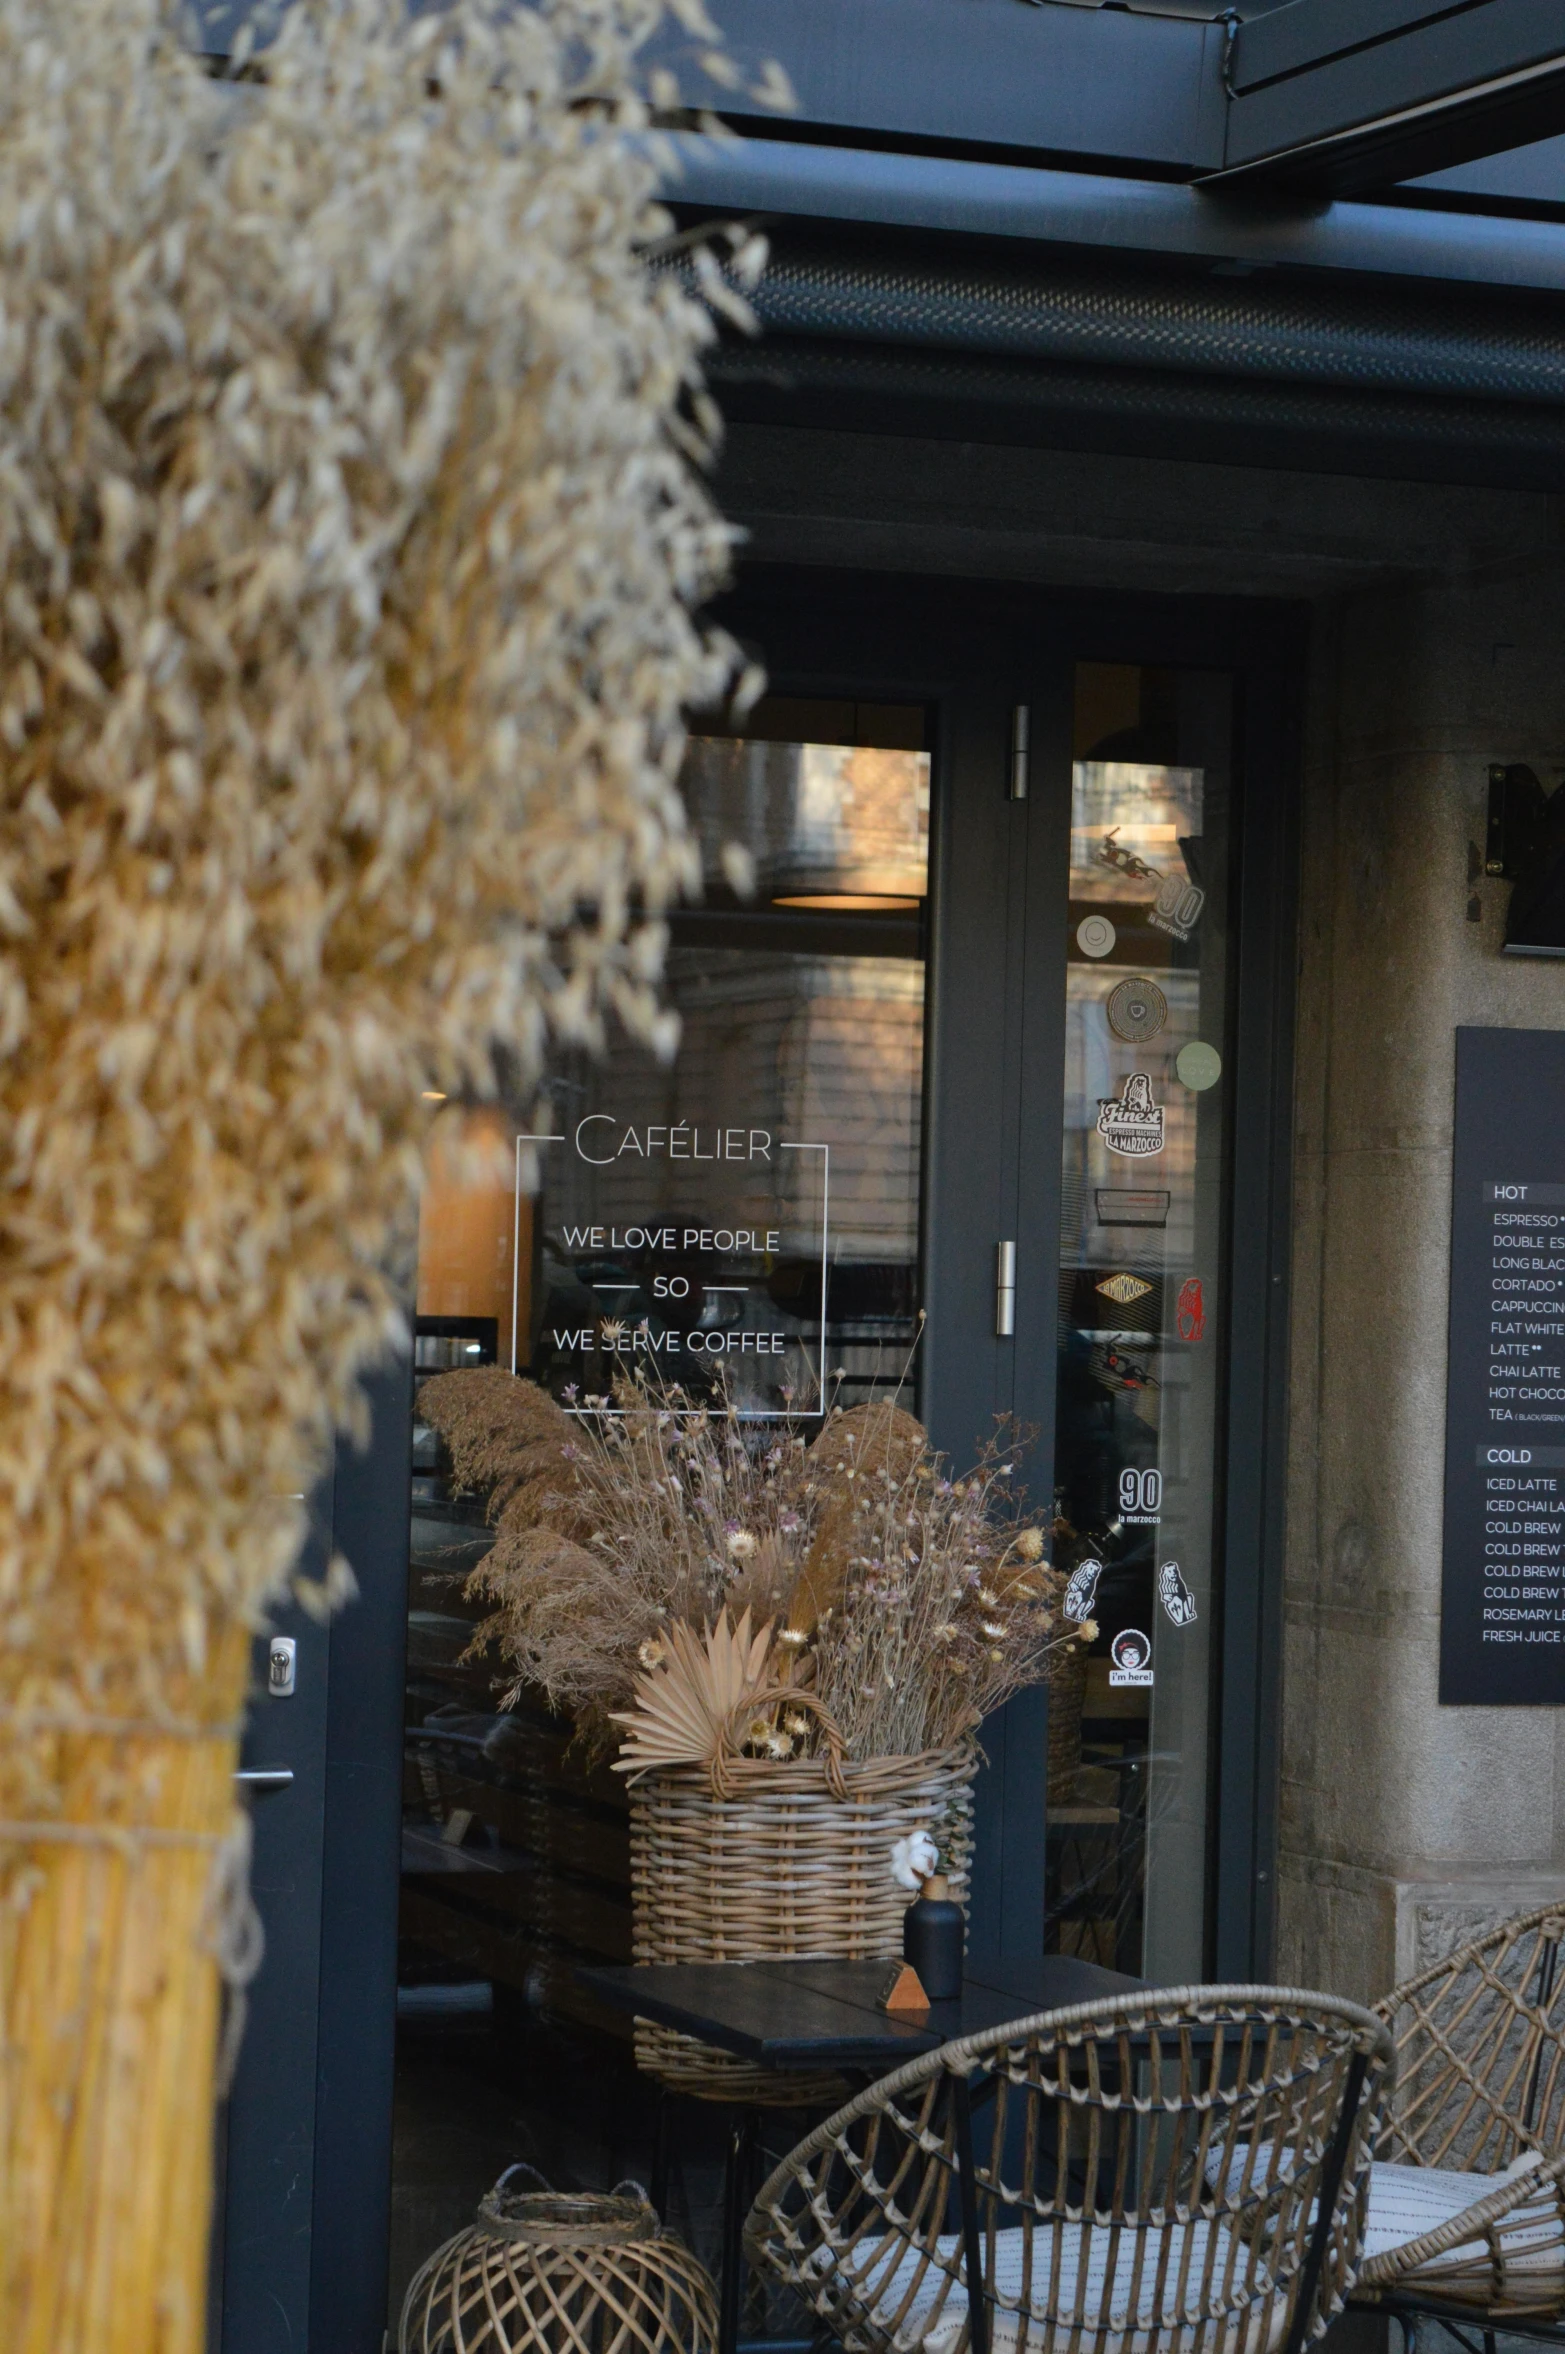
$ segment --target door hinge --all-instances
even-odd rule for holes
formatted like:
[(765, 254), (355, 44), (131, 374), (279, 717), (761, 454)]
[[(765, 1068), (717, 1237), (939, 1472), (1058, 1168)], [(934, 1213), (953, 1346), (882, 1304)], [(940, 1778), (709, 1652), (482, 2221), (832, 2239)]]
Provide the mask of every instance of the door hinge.
[(997, 1337), (1014, 1337), (1015, 1323), (1016, 1273), (1016, 1244), (1014, 1240), (1001, 1240), (996, 1247), (995, 1333)]
[(1009, 778), (1009, 798), (1013, 801), (1022, 801), (1028, 798), (1030, 756), (1030, 706), (1024, 703), (1013, 706), (1012, 717)]

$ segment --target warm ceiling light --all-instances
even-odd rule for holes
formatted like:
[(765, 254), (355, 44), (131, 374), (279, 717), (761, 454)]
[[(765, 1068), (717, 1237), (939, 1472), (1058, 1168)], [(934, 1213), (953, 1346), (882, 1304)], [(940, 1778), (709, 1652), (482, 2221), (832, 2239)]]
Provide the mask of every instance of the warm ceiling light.
[(772, 902), (774, 906), (835, 912), (917, 912), (922, 904), (918, 897), (880, 894), (799, 894), (775, 896)]
[(444, 1091), (424, 1090), (423, 1095), (423, 1100), (435, 1102), (443, 1102), (448, 1099)]

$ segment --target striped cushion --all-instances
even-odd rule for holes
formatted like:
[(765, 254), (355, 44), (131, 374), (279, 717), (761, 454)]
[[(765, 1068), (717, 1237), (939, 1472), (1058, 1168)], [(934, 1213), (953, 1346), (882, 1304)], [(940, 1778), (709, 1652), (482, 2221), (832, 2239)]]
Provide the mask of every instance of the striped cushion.
[[(1286, 2305), (1280, 2300), (1246, 2333), (1241, 2315), (1228, 2324), (1200, 2319), (1201, 2283), (1209, 2243), (1213, 2243), (1213, 2305), (1224, 2307), (1223, 2284), (1232, 2259), (1234, 2286), (1228, 2293), (1237, 2301), (1255, 2253), (1233, 2243), (1223, 2228), (1198, 2221), (1144, 2234), (1145, 2256), (1132, 2311), (1130, 2278), (1136, 2233), (1118, 2233), (1113, 2288), (1105, 2284), (1111, 2234), (1101, 2226), (1090, 2233), (1081, 2328), (1105, 2354), (1193, 2354), (1197, 2342), (1211, 2354), (1225, 2347), (1233, 2354), (1260, 2354), (1281, 2343), (1286, 2327)], [(959, 2280), (951, 2284), (938, 2316), (933, 2310), (947, 2275), (930, 2265), (892, 2335), (892, 2343), (906, 2354), (953, 2354), (966, 2322), (967, 2298)], [(1019, 2347), (1042, 2348), (1050, 2329), (1040, 2318), (1027, 2321), (1024, 2342), (1022, 2318), (1002, 2301), (1021, 2302), (1024, 2233), (1016, 2228), (996, 2233), (994, 2281), (1000, 2304), (989, 2306), (992, 2354), (1014, 2354)], [(861, 2269), (854, 2263), (856, 2300), (888, 2332), (917, 2274), (918, 2258), (900, 2239), (887, 2239)], [(1029, 2306), (1035, 2314), (1054, 2304), (1072, 2317), (1081, 2288), (1082, 2226), (1061, 2226), (1059, 2283), (1053, 2282), (1053, 2230), (1037, 2230), (1033, 2237)], [(960, 2239), (947, 2234), (937, 2242), (943, 2262), (960, 2264)], [(1160, 2295), (1156, 2274), (1164, 2237), (1170, 2248)], [(1188, 2255), (1186, 2287), (1180, 2292), (1178, 2271)]]
[[(1509, 2178), (1532, 2172), (1543, 2162), (1537, 2152), (1523, 2152), (1502, 2173), (1484, 2174), (1376, 2161), (1369, 2169), (1368, 2213), (1360, 2264), (1387, 2258), (1450, 2221), (1489, 2196)], [(1558, 2275), (1565, 2288), (1565, 2237), (1555, 2196), (1547, 2193), (1506, 2216), (1504, 2270), (1532, 2275)], [(1490, 2261), (1487, 2246), (1481, 2237), (1397, 2273), (1402, 2280), (1425, 2280)], [(1231, 2158), (1225, 2174), (1229, 2196), (1238, 2199), (1244, 2192), (1248, 2153), (1241, 2150)], [(1257, 2145), (1249, 2188), (1261, 2191), (1272, 2163), (1271, 2144)], [(1207, 2166), (1208, 2179), (1215, 2179), (1219, 2169), (1216, 2160)], [(1278, 2172), (1287, 2175), (1286, 2157)], [(1540, 2283), (1529, 2277), (1530, 2291)]]
[[(1533, 2172), (1541, 2162), (1536, 2152), (1525, 2153), (1501, 2174), (1479, 2175), (1458, 2171), (1387, 2163), (1372, 2164), (1363, 2261), (1383, 2259), (1460, 2215), (1517, 2175)], [(1544, 2290), (1552, 2280), (1565, 2290), (1565, 2229), (1561, 2222), (1557, 2195), (1551, 2184), (1504, 2218), (1504, 2273), (1525, 2275), (1528, 2292)], [(1457, 2267), (1472, 2267), (1491, 2261), (1483, 2234), (1397, 2274), (1401, 2280), (1433, 2280)]]
[[(1199, 2325), (1193, 2315), (1210, 2239), (1213, 2244), (1213, 2302), (1221, 2307), (1230, 2258), (1237, 2292), (1255, 2255), (1219, 2225), (1198, 2221), (1170, 2228), (1171, 2250), (1161, 2296), (1156, 2283), (1156, 2234), (1150, 2234), (1132, 2311), (1129, 2290), (1133, 2233), (1120, 2233), (1112, 2292), (1106, 2282), (1110, 2234), (1100, 2227), (1091, 2232), (1080, 2326), (1100, 2354), (1193, 2354), (1198, 2335), (1207, 2354), (1265, 2354), (1283, 2341), (1288, 2315), (1281, 2300), (1247, 2331), (1242, 2317)], [(849, 2259), (856, 2304), (871, 2313), (901, 2354), (953, 2354), (967, 2320), (958, 2235), (943, 2235), (937, 2243), (941, 2264), (957, 2268), (957, 2280), (930, 2264), (901, 2317), (893, 2323), (918, 2273), (919, 2258), (900, 2239), (889, 2238)], [(1369, 2170), (1368, 2214), (1361, 2261), (1388, 2258), (1485, 2198), (1507, 2178), (1376, 2162)], [(1531, 2299), (1565, 2291), (1565, 2233), (1553, 2195), (1542, 2195), (1506, 2217), (1504, 2270)], [(1023, 2323), (1003, 2302), (1021, 2303), (1024, 2234), (1017, 2228), (996, 2234), (994, 2281), (1000, 2304), (989, 2309), (992, 2354), (1015, 2354), (1020, 2346), (1042, 2347), (1048, 2326), (1039, 2319)], [(1029, 2305), (1034, 2314), (1052, 2306), (1073, 2317), (1081, 2290), (1082, 2227), (1065, 2224), (1060, 2231), (1060, 2280), (1054, 2285), (1052, 2229), (1034, 2232)], [(1454, 2268), (1488, 2261), (1482, 2236), (1401, 2273), (1398, 2280), (1436, 2285)], [(1541, 2160), (1527, 2152), (1505, 2174), (1531, 2172)], [(823, 2248), (814, 2261), (823, 2273), (837, 2261)], [(1187, 2288), (1179, 2293), (1178, 2271), (1188, 2249)], [(1265, 2152), (1258, 2154), (1257, 2178), (1264, 2177)], [(949, 2282), (944, 2302), (935, 2313), (942, 2285)]]

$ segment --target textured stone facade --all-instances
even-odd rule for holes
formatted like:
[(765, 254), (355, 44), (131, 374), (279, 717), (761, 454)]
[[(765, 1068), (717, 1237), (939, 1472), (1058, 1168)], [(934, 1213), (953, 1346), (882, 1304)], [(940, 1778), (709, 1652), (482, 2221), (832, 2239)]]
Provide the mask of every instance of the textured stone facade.
[(1565, 1028), (1565, 963), (1499, 954), (1508, 885), (1470, 877), (1471, 845), (1482, 847), (1489, 762), (1528, 761), (1549, 789), (1565, 775), (1565, 566), (1544, 557), (1451, 571), (1335, 600), (1319, 610), (1305, 784), (1299, 985), (1289, 1536), (1287, 1553), (1278, 1972), (1285, 1979), (1373, 1995), (1496, 1918), (1565, 1888), (1565, 1711), (1439, 1707), (1437, 1698), (1454, 1031), (1459, 1024)]

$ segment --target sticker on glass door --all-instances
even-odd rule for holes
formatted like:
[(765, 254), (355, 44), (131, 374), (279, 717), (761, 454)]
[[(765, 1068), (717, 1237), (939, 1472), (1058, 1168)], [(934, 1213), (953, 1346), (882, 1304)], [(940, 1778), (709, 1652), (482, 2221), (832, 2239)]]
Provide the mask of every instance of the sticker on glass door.
[[(593, 1108), (562, 1133), (529, 1129), (515, 1138), (518, 1235), (513, 1255), (510, 1369), (531, 1369), (573, 1411), (613, 1404), (615, 1375), (644, 1372), (699, 1396), (718, 1388), (743, 1418), (820, 1415), (824, 1410), (831, 1153), (828, 1144), (787, 1140), (754, 1125), (648, 1122)], [(532, 1336), (524, 1331), (521, 1206), (528, 1191), (528, 1155), (540, 1162), (541, 1307)]]
[(1114, 1688), (1152, 1686), (1154, 1679), (1151, 1661), (1152, 1653), (1150, 1639), (1141, 1629), (1126, 1626), (1113, 1639), (1110, 1650), (1109, 1687)]
[(1112, 1151), (1126, 1157), (1137, 1158), (1160, 1153), (1164, 1150), (1164, 1110), (1153, 1100), (1151, 1076), (1143, 1072), (1134, 1072), (1125, 1078), (1120, 1097), (1100, 1099), (1096, 1128)]

